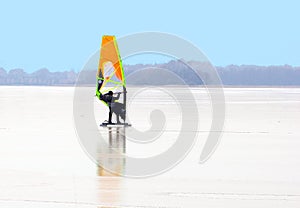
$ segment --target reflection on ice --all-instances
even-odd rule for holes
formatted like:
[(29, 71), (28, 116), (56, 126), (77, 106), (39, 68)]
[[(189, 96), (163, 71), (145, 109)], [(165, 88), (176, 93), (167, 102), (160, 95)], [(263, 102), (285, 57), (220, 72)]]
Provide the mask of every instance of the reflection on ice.
[(108, 127), (107, 130), (107, 140), (109, 145), (107, 150), (102, 149), (104, 148), (100, 143), (97, 147), (97, 155), (98, 171), (98, 175), (101, 176), (121, 176), (125, 168), (125, 158), (124, 154), (126, 153), (126, 142), (125, 127)]
[[(115, 204), (120, 201), (120, 192), (115, 190), (119, 190), (122, 184), (122, 178), (118, 177), (121, 176), (125, 168), (125, 159), (124, 155), (126, 152), (126, 142), (125, 127), (105, 127), (103, 136), (106, 137), (108, 144), (108, 150), (104, 150), (102, 145), (97, 145), (97, 157), (98, 169), (97, 167), (98, 176), (104, 177), (99, 179), (99, 185), (98, 183), (99, 188), (97, 193), (99, 201), (109, 205)], [(98, 208), (108, 207), (110, 206), (99, 206)]]

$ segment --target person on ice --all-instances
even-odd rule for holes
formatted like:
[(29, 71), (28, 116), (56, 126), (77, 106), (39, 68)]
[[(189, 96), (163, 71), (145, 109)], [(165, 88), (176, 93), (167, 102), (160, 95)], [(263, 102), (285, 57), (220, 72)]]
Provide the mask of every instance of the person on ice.
[(118, 95), (115, 97), (113, 92), (111, 91), (108, 92), (108, 93), (101, 95), (100, 96), (100, 100), (102, 100), (108, 105), (109, 109), (109, 116), (108, 123), (111, 124), (112, 124), (112, 114), (115, 113), (117, 121), (117, 123), (121, 123), (120, 122), (119, 116), (120, 117), (124, 120), (125, 116), (125, 111), (124, 106), (122, 103), (116, 102), (120, 97), (120, 94), (122, 93), (114, 93)]

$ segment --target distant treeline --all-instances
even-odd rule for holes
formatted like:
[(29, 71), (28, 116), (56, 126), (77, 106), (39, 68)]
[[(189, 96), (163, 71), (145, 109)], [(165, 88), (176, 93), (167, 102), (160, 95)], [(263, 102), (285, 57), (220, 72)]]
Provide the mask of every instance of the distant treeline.
[[(170, 76), (170, 72), (187, 84), (192, 85), (200, 85), (204, 83), (202, 81), (191, 68), (196, 69), (200, 74), (201, 78), (204, 78), (206, 81), (211, 79), (210, 74), (207, 72), (213, 68), (209, 63), (193, 62), (184, 63), (181, 61), (172, 61), (162, 64), (149, 64), (145, 65), (141, 64), (133, 65), (125, 65), (124, 68), (126, 77), (128, 77), (127, 84), (148, 85), (178, 84), (178, 81), (174, 81), (174, 76)], [(239, 86), (300, 86), (300, 67), (294, 67), (289, 65), (277, 66), (266, 66), (244, 65), (230, 65), (225, 67), (215, 67), (224, 85)], [(77, 78), (80, 77), (81, 83), (90, 84), (95, 84), (95, 80), (96, 70), (82, 71), (79, 77), (79, 73), (73, 71), (57, 72), (51, 72), (45, 68), (32, 73), (28, 73), (21, 69), (14, 69), (7, 72), (7, 71), (0, 67), (0, 85), (43, 85), (47, 86), (66, 85), (73, 85), (77, 82)], [(133, 74), (138, 71), (140, 73)]]
[(7, 73), (3, 68), (0, 68), (0, 85), (42, 85), (46, 86), (65, 85), (74, 85), (77, 78), (78, 74), (73, 71), (57, 72), (51, 72), (50, 73), (48, 69), (41, 69), (35, 72), (31, 73), (27, 73), (22, 69), (15, 69), (11, 70)]
[(221, 77), (222, 81), (225, 85), (245, 85), (256, 86), (260, 85), (273, 86), (300, 86), (300, 67), (293, 67), (289, 65), (277, 66), (266, 66), (244, 65), (239, 66), (235, 65), (230, 65), (225, 67), (216, 67), (220, 77)]

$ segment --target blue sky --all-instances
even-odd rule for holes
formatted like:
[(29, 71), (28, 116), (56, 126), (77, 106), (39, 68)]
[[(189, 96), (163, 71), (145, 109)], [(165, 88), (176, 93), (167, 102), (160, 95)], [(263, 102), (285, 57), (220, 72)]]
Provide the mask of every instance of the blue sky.
[(99, 0), (75, 1), (35, 1), (31, 0), (21, 1), (10, 0), (0, 2), (0, 23), (1, 27), (0, 52), (0, 66), (7, 70), (20, 67), (29, 72), (45, 67), (52, 71), (60, 71), (73, 69), (79, 71), (90, 56), (99, 48), (102, 34), (113, 34), (119, 37), (133, 33), (147, 31), (155, 31), (171, 33), (179, 36), (193, 43), (204, 52), (213, 64), (220, 66), (236, 64), (279, 65), (286, 64), (300, 66), (300, 29), (299, 25), (300, 15), (300, 1), (260, 1), (256, 0), (248, 1), (233, 0), (221, 1), (213, 0), (207, 1), (187, 0), (178, 2), (169, 0), (135, 1), (103, 1)]

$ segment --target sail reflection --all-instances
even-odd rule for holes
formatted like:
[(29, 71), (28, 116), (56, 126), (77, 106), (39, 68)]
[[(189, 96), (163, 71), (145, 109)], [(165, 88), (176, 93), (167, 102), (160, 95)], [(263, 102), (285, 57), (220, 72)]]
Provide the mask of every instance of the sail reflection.
[(98, 184), (98, 197), (99, 203), (103, 204), (103, 206), (99, 206), (96, 208), (102, 208), (116, 206), (122, 201), (122, 196), (121, 192), (122, 188), (122, 179), (120, 176), (124, 173), (125, 169), (125, 158), (124, 154), (126, 153), (126, 142), (125, 127), (108, 127), (105, 131), (105, 135), (107, 135), (107, 144), (105, 145), (101, 144), (97, 145), (97, 160), (98, 164), (97, 173), (99, 177)]
[(98, 176), (120, 176), (124, 173), (125, 169), (125, 165), (126, 161), (125, 160), (126, 146), (126, 142), (125, 127), (108, 127), (107, 130), (107, 134), (108, 149), (102, 149), (107, 147), (103, 147), (103, 145), (99, 145), (97, 148), (97, 154), (98, 172)]

